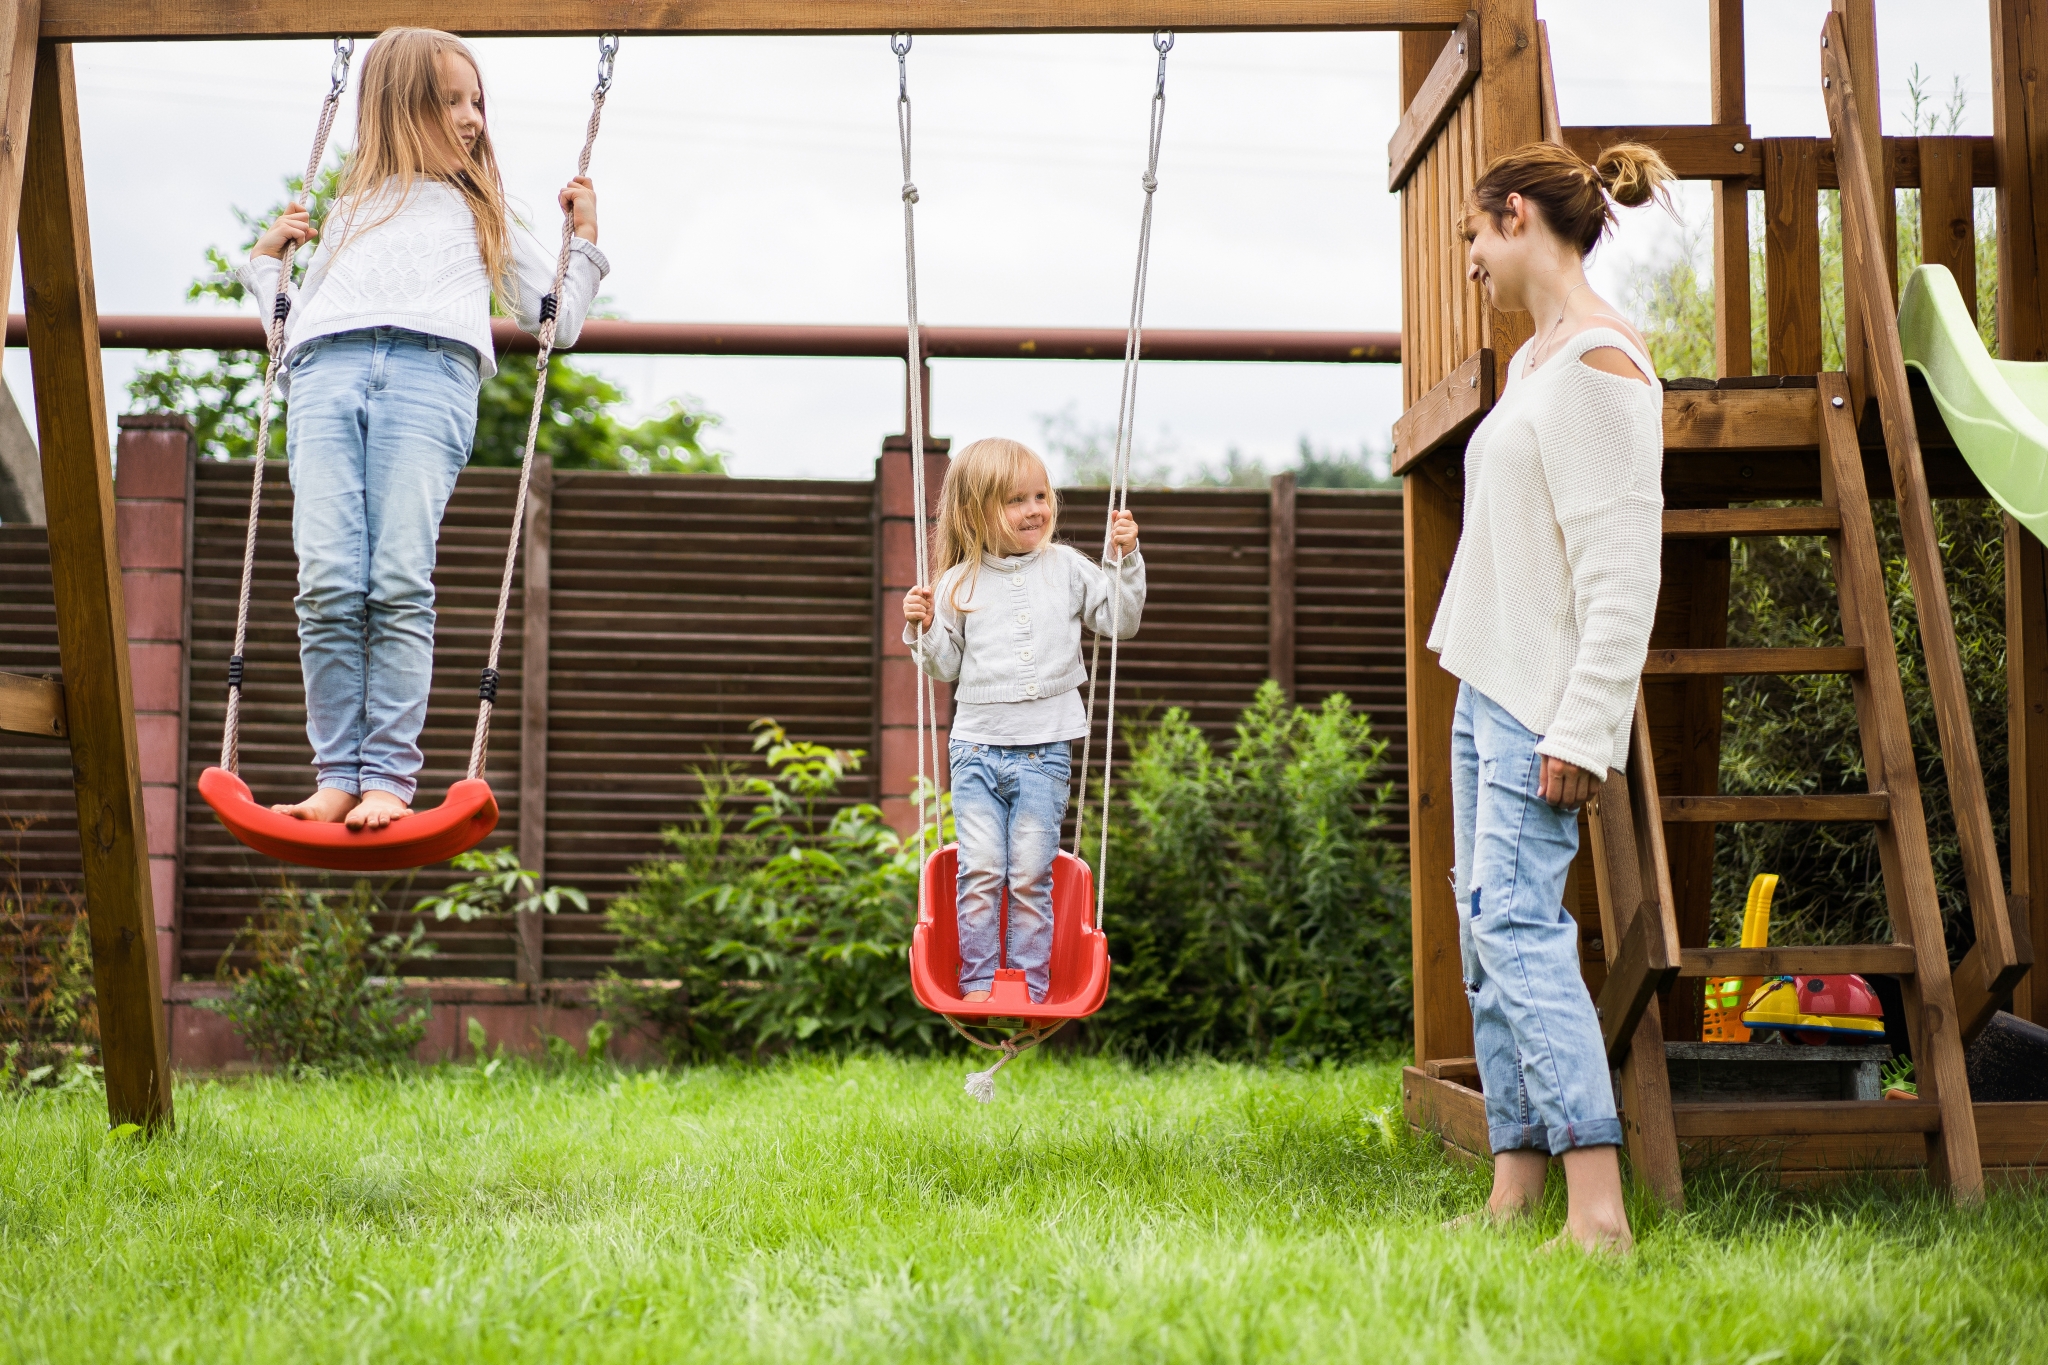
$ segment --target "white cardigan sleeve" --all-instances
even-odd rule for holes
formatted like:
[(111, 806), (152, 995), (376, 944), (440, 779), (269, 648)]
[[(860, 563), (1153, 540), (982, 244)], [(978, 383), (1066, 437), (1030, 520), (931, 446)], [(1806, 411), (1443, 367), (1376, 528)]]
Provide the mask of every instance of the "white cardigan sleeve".
[[(507, 290), (501, 301), (523, 330), (533, 335), (539, 333), (541, 300), (551, 290), (559, 252), (545, 248), (532, 233), (516, 222), (508, 222), (508, 237), (513, 251), (516, 288)], [(557, 306), (556, 346), (573, 347), (597, 294), (599, 284), (609, 271), (608, 259), (594, 245), (579, 238), (571, 238), (567, 276)]]

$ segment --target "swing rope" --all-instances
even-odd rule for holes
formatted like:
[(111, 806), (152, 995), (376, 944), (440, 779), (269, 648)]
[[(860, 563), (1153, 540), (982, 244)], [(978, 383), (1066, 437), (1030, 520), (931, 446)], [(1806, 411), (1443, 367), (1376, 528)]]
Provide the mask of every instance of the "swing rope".
[[(558, 257), (550, 291), (541, 299), (535, 388), (488, 653), (478, 686), (479, 707), (467, 773), (472, 780), (483, 776), (499, 679), (498, 668), (541, 420), (543, 413), (549, 367), (557, 329), (557, 313), (568, 270), (574, 226), (573, 210), (565, 210)], [(600, 62), (585, 139), (578, 158), (576, 176), (587, 176), (606, 98), (613, 80), (613, 68), (620, 41), (615, 35), (603, 35), (599, 41)]]
[[(258, 432), (252, 462), (252, 475), (233, 648), (228, 662), (229, 674), (220, 767), (232, 774), (238, 770), (239, 714), (245, 666), (245, 655), (265, 469), (273, 407), (274, 384), (282, 356), (285, 327), (290, 308), (288, 290), (297, 243), (287, 240), (282, 251), (276, 289), (267, 325), (267, 357), (259, 407)], [(327, 144), (347, 82), (355, 44), (353, 37), (333, 40), (334, 57), (330, 73), (330, 90), (323, 101), (301, 189), (311, 201)]]
[[(1111, 624), (1098, 858), (1096, 868), (1095, 928), (1102, 931), (1106, 904), (1108, 847), (1121, 604), (1121, 553), (1111, 560), (1112, 538), (1117, 512), (1127, 509), (1144, 312), (1148, 284), (1151, 238), (1165, 107), (1167, 59), (1175, 40), (1171, 31), (1155, 31), (1152, 42), (1158, 54), (1157, 78), (1150, 111), (1147, 167), (1142, 182), (1144, 198), (1120, 392), (1118, 424), (1105, 519), (1101, 561), (1110, 568)], [(1095, 633), (1091, 647), (1087, 709), (1088, 722), (1081, 768), (1081, 800), (1077, 811), (1073, 850), (1076, 857), (1084, 857), (1088, 775), (1091, 765), (1093, 726), (1102, 637)]]

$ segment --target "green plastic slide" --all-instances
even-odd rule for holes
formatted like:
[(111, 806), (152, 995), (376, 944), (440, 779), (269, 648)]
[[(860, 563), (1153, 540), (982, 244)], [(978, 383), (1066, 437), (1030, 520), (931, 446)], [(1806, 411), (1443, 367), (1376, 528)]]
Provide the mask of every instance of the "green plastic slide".
[(1917, 268), (1907, 280), (1900, 307), (1899, 324), (1905, 364), (1921, 372), (1957, 446), (1990, 495), (2038, 539), (2048, 542), (2048, 364), (1996, 360), (1987, 351), (1949, 269), (1936, 265)]

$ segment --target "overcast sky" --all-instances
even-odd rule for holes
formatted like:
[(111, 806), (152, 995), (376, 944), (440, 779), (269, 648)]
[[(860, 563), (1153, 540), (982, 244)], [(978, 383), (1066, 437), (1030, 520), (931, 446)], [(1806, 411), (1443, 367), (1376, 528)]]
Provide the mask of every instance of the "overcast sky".
[[(611, 310), (641, 320), (901, 323), (903, 295), (893, 59), (883, 38), (627, 39), (594, 161)], [(1166, 327), (1398, 329), (1398, 218), (1384, 185), (1385, 148), (1398, 117), (1393, 35), (1193, 35), (1182, 36), (1171, 57), (1148, 321)], [(913, 53), (922, 316), (935, 324), (1120, 325), (1128, 302), (1154, 56), (1144, 36), (919, 38)], [(303, 159), (330, 58), (325, 42), (81, 46), (78, 67), (99, 304), (106, 313), (179, 312), (206, 245), (238, 243), (232, 207), (265, 207)], [(685, 395), (724, 419), (715, 436), (739, 474), (865, 477), (884, 435), (901, 428), (900, 362), (603, 357), (586, 361), (626, 387), (636, 413)], [(1184, 471), (1236, 447), (1279, 466), (1304, 436), (1322, 447), (1384, 446), (1400, 393), (1393, 367), (1150, 364), (1141, 384), (1141, 437)], [(1563, 120), (1576, 124), (1702, 122), (1708, 118), (1705, 0), (1547, 0)], [(477, 43), (509, 188), (553, 239), (552, 193), (574, 165), (595, 65), (594, 40), (488, 40)], [(1115, 419), (1116, 366), (1086, 362), (935, 362), (934, 432), (963, 439), (999, 433), (1036, 441), (1044, 415), (1070, 412), (1085, 426)], [(1969, 97), (1964, 132), (1991, 132), (1987, 6), (1878, 0), (1886, 130), (1901, 128), (1913, 63), (1943, 96), (1959, 76)], [(1816, 43), (1827, 0), (1776, 0), (1749, 6), (1749, 118), (1757, 136), (1825, 133)], [(1597, 262), (1599, 287), (1618, 291), (1630, 265), (1677, 249), (1671, 220), (1641, 210)], [(108, 352), (109, 401), (122, 412), (137, 353)], [(29, 390), (26, 355), (9, 352), (4, 372), (19, 396)]]

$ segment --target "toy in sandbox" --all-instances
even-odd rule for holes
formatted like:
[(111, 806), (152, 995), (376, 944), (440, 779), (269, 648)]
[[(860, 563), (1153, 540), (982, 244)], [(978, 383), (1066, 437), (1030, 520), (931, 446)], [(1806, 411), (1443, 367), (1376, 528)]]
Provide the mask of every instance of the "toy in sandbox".
[[(1883, 1038), (1883, 1005), (1868, 981), (1856, 974), (1812, 975), (1789, 974), (1766, 977), (1717, 977), (1707, 980), (1703, 1042), (1783, 1042), (1818, 1045), (1855, 1038)], [(1747, 949), (1768, 948), (1771, 904), (1779, 879), (1775, 874), (1758, 874), (1749, 887), (1740, 946)]]

